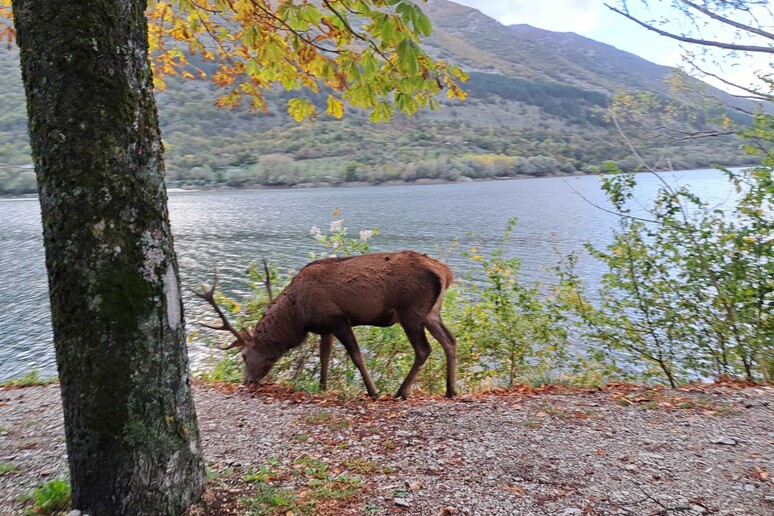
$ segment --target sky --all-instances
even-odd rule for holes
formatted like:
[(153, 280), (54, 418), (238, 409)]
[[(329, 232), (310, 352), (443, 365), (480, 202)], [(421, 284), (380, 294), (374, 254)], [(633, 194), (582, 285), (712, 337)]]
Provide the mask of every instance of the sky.
[[(618, 3), (610, 0), (452, 0), (458, 3), (475, 8), (505, 25), (524, 23), (544, 29), (560, 32), (573, 32), (640, 56), (657, 64), (684, 68), (682, 59), (683, 51), (677, 41), (658, 35), (612, 11), (604, 5), (606, 1), (613, 4)], [(756, 72), (769, 74), (774, 67), (774, 60), (767, 54), (748, 55), (737, 53), (732, 58), (726, 50), (705, 51), (705, 60), (699, 61), (705, 69), (737, 84), (767, 89), (756, 77)], [(671, 21), (670, 29), (678, 33), (685, 29), (686, 19), (668, 8), (669, 2), (635, 1), (627, 3), (637, 17), (646, 20), (663, 18)], [(702, 25), (694, 35), (707, 39), (735, 41), (734, 35), (727, 27), (719, 28), (715, 24)], [(753, 7), (752, 14), (756, 20), (771, 20), (774, 4), (773, 0), (765, 6)], [(734, 94), (743, 93), (711, 77), (703, 76), (702, 80)], [(771, 40), (765, 39), (756, 41), (748, 39), (740, 42), (770, 46)]]
[(573, 32), (638, 55), (648, 60), (662, 65), (677, 66), (680, 62), (680, 49), (678, 44), (667, 38), (656, 35), (604, 7), (604, 0), (454, 0), (452, 1), (475, 8), (506, 25), (524, 23), (544, 29), (560, 32)]

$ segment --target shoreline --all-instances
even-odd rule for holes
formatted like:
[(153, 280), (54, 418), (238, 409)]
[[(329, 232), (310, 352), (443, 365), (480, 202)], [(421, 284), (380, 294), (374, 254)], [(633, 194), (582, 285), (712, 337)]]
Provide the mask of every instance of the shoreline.
[[(335, 183), (299, 183), (292, 185), (264, 185), (258, 184), (242, 186), (230, 186), (226, 184), (222, 184), (203, 186), (167, 186), (167, 193), (177, 194), (199, 192), (253, 190), (289, 190), (374, 187), (389, 187), (398, 186), (402, 187), (455, 184), (468, 184), (501, 181), (514, 181), (538, 179), (551, 179), (594, 176), (604, 175), (603, 171), (583, 173), (585, 172), (566, 173), (557, 172), (540, 176), (522, 175), (485, 178), (470, 178), (466, 176), (456, 180), (436, 179), (424, 178), (412, 181), (394, 180), (379, 182), (356, 181)], [(0, 194), (0, 200), (22, 200), (35, 199), (39, 196), (36, 192), (14, 195), (8, 195)], [(675, 173), (697, 171), (719, 170), (719, 168), (708, 168), (677, 170), (664, 169), (654, 171), (658, 173)], [(753, 167), (742, 165), (729, 165), (724, 167), (730, 169), (739, 169)], [(634, 173), (641, 174), (651, 172), (646, 170)]]

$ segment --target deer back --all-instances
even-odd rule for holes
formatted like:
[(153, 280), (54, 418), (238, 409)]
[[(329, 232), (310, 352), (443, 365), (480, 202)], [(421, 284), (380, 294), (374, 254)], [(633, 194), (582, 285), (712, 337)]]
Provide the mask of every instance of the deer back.
[(354, 326), (363, 324), (385, 326), (396, 322), (396, 313), (416, 312), (422, 316), (426, 315), (453, 280), (452, 272), (447, 266), (425, 255), (410, 251), (394, 253), (376, 253), (359, 256), (318, 260), (303, 268), (285, 291), (293, 301), (294, 310), (299, 320), (303, 320), (308, 331), (319, 333), (344, 317)]

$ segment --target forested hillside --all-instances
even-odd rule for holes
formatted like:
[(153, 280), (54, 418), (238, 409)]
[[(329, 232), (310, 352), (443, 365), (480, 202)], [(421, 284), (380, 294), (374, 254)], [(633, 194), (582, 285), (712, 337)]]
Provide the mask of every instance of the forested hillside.
[[(387, 124), (371, 124), (364, 113), (350, 110), (343, 121), (322, 117), (313, 124), (297, 125), (286, 113), (286, 101), (294, 95), (278, 89), (269, 95), (269, 112), (257, 115), (244, 110), (218, 110), (213, 106), (220, 92), (207, 81), (168, 78), (166, 90), (158, 94), (169, 186), (336, 185), (345, 182), (383, 183), (388, 181), (449, 180), (584, 173), (610, 159), (626, 170), (636, 166), (636, 161), (605, 115), (614, 94), (619, 91), (655, 93), (666, 103), (669, 91), (665, 83), (671, 70), (609, 46), (569, 33), (555, 33), (524, 25), (506, 27), (475, 10), (444, 0), (434, 0), (422, 5), (434, 23), (434, 33), (426, 43), (433, 54), (460, 65), (471, 74), (465, 88), (471, 96), (464, 102), (443, 102), (443, 109), (409, 118), (400, 115)], [(35, 191), (26, 133), (26, 115), (16, 50), (0, 50), (0, 194), (21, 194)], [(719, 163), (730, 165), (743, 164), (745, 159), (734, 136), (684, 141), (657, 139), (633, 128), (629, 136), (645, 156), (669, 160), (674, 168), (697, 168)], [(707, 122), (703, 113), (689, 121), (697, 129)], [(324, 112), (325, 95), (311, 95)], [(735, 120), (744, 122), (746, 117), (729, 112)], [(730, 99), (714, 89), (711, 94)]]

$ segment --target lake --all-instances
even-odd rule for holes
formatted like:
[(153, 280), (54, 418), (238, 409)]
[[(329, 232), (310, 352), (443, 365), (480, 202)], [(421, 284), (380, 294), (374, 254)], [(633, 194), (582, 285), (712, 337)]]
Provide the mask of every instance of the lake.
[[(309, 261), (310, 252), (324, 253), (326, 249), (313, 239), (309, 231), (314, 224), (327, 233), (334, 209), (339, 209), (351, 236), (357, 237), (359, 230), (379, 228), (379, 233), (370, 243), (373, 251), (413, 249), (441, 257), (452, 266), (458, 278), (467, 272), (468, 262), (461, 253), (474, 245), (484, 252), (500, 245), (508, 219), (518, 218), (518, 224), (506, 246), (507, 254), (522, 259), (522, 280), (551, 282), (556, 248), (564, 252), (579, 250), (586, 241), (601, 247), (608, 242), (618, 219), (589, 203), (606, 205), (597, 176), (584, 176), (455, 184), (315, 189), (212, 191), (169, 193), (171, 223), (180, 265), (188, 330), (194, 329), (203, 306), (186, 290), (211, 281), (213, 268), (218, 269), (224, 291), (235, 298), (248, 291), (245, 272), (249, 265), (265, 256), (283, 270), (296, 269)], [(37, 367), (45, 377), (56, 374), (50, 320), (40, 214), (37, 199), (0, 199), (0, 381), (11, 379)], [(721, 204), (733, 196), (723, 174), (712, 169), (662, 174), (671, 183), (690, 184), (694, 191), (711, 203)], [(652, 199), (659, 183), (652, 174), (639, 175), (638, 198)], [(597, 283), (602, 271), (590, 258), (582, 259), (578, 270), (587, 283)], [(192, 364), (199, 367), (209, 351), (196, 339), (190, 346)], [(461, 244), (449, 254), (455, 240)]]

